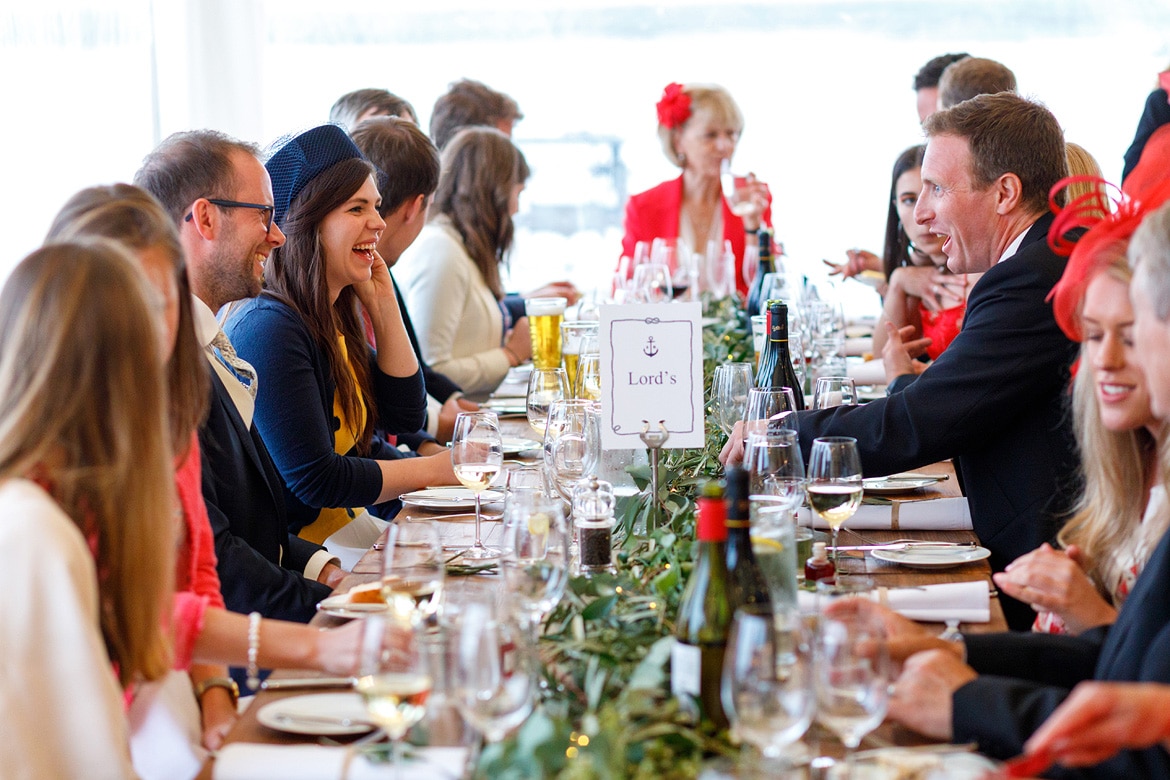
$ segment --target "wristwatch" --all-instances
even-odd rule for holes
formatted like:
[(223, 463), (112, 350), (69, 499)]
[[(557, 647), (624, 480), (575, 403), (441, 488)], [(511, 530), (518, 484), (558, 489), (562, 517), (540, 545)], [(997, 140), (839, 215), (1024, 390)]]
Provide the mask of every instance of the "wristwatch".
[(210, 677), (200, 681), (194, 685), (194, 692), (197, 699), (201, 700), (203, 695), (209, 688), (216, 687), (224, 688), (230, 695), (233, 706), (238, 705), (239, 695), (239, 688), (235, 681), (227, 677)]

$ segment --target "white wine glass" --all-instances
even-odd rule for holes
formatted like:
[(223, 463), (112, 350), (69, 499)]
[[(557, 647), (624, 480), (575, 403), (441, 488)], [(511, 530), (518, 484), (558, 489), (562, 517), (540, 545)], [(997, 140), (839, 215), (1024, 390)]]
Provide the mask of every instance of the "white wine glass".
[(551, 406), (544, 441), (544, 461), (553, 485), (564, 500), (570, 503), (573, 488), (580, 479), (596, 472), (600, 458), (600, 415), (593, 402), (580, 400), (555, 401)]
[(448, 627), (448, 684), (456, 706), (468, 724), (480, 732), (488, 743), (498, 743), (511, 731), (521, 725), (532, 711), (536, 686), (532, 653), (522, 630), (512, 621), (496, 614), (491, 605), (472, 601), (453, 616)]
[(841, 406), (857, 406), (857, 393), (854, 379), (846, 376), (822, 376), (817, 378), (812, 405), (812, 409), (826, 409)]
[(445, 568), (442, 544), (438, 528), (433, 522), (421, 520), (408, 520), (400, 517), (391, 531), (383, 551), (383, 570), (381, 584), (381, 593), (389, 612), (394, 616), (409, 621), (417, 627), (435, 619), (440, 604), (445, 576)]
[(396, 620), (393, 613), (371, 615), (365, 618), (355, 689), (362, 698), (372, 720), (388, 735), (392, 742), (394, 772), (397, 777), (403, 761), (402, 744), (407, 732), (425, 716), (429, 697), (436, 676), (430, 666), (430, 657), (422, 647), (423, 632), (415, 631), (409, 621)]
[(712, 382), (711, 395), (713, 409), (717, 423), (725, 435), (730, 435), (735, 423), (743, 418), (747, 408), (748, 392), (754, 385), (752, 364), (744, 362), (733, 362), (715, 366)]
[(828, 524), (832, 532), (832, 544), (836, 563), (839, 532), (847, 520), (855, 514), (861, 503), (863, 489), (861, 465), (856, 439), (849, 437), (823, 437), (814, 439), (810, 453), (808, 474), (809, 482), (807, 487), (810, 506), (815, 513)]
[(721, 688), (723, 706), (739, 739), (756, 747), (767, 761), (784, 760), (786, 749), (807, 731), (814, 716), (816, 700), (813, 684), (813, 667), (811, 654), (803, 629), (803, 623), (795, 613), (773, 616), (772, 611), (753, 606), (739, 608), (734, 615), (724, 658)]
[(463, 552), (463, 557), (472, 560), (482, 560), (499, 558), (499, 548), (485, 546), (481, 539), (481, 494), (490, 486), (502, 469), (503, 461), (503, 450), (498, 417), (494, 412), (460, 412), (456, 417), (451, 447), (451, 453), (455, 476), (467, 488), (473, 492), (475, 500), (475, 539), (473, 545)]
[(561, 599), (568, 581), (570, 538), (560, 502), (534, 492), (526, 492), (510, 502), (505, 512), (501, 567), (510, 602), (521, 625), (528, 630), (531, 641), (535, 646), (542, 623)]
[(833, 610), (819, 619), (815, 650), (815, 684), (817, 707), (817, 720), (840, 739), (846, 750), (847, 776), (853, 777), (854, 754), (864, 736), (881, 724), (888, 709), (891, 677), (886, 633), (881, 621), (860, 610)]
[(560, 368), (533, 368), (530, 377), (526, 397), (526, 412), (529, 423), (536, 435), (543, 438), (550, 405), (555, 401), (563, 400), (570, 397), (570, 388), (565, 370)]

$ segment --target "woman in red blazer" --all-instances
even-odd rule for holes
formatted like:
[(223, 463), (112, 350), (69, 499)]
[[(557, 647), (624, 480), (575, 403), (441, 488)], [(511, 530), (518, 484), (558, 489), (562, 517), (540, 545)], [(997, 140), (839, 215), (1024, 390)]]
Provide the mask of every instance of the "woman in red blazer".
[(712, 85), (684, 85), (673, 83), (666, 87), (657, 107), (659, 136), (667, 158), (682, 170), (683, 175), (630, 198), (626, 210), (623, 256), (634, 257), (637, 241), (651, 242), (655, 238), (677, 239), (679, 248), (705, 255), (709, 240), (729, 240), (736, 258), (737, 290), (746, 295), (748, 284), (742, 272), (745, 244), (756, 244), (755, 230), (771, 224), (771, 197), (766, 185), (751, 175), (738, 184), (732, 203), (723, 198), (720, 177), (724, 163), (731, 160), (743, 128), (743, 116), (726, 89)]

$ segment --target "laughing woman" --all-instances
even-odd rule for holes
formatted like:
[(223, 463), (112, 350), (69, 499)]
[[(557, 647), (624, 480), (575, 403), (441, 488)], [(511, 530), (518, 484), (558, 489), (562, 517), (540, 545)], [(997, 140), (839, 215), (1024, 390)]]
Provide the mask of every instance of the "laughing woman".
[[(256, 403), (255, 422), (285, 482), (290, 529), (343, 555), (367, 549), (384, 526), (362, 509), (420, 487), (454, 483), (449, 455), (400, 459), (374, 432), (375, 426), (388, 433), (413, 432), (423, 425), (426, 408), (424, 383), (398, 307), (387, 266), (374, 248), (386, 224), (378, 214), (377, 172), (339, 126), (326, 125), (304, 132), (281, 146), (265, 164), (272, 178), (277, 222), (288, 241), (272, 253), (264, 269), (265, 291), (233, 314), (225, 328), (239, 354), (256, 368), (260, 380)], [(368, 345), (358, 304), (369, 317), (375, 349)]]

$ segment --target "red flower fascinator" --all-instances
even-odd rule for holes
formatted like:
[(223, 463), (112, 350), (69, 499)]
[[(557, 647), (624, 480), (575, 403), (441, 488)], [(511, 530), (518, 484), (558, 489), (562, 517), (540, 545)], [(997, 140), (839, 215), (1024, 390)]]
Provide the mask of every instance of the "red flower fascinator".
[[(1050, 207), (1056, 215), (1047, 240), (1055, 253), (1069, 257), (1064, 273), (1047, 298), (1052, 304), (1057, 324), (1070, 339), (1080, 342), (1083, 338), (1078, 314), (1086, 288), (1095, 275), (1115, 260), (1117, 245), (1128, 242), (1145, 216), (1170, 199), (1170, 125), (1152, 136), (1123, 190), (1095, 177), (1079, 176), (1062, 179), (1050, 192)], [(1075, 199), (1062, 208), (1055, 203), (1056, 193), (1077, 182), (1089, 182), (1117, 193), (1106, 196), (1098, 187)], [(1109, 207), (1110, 201), (1115, 205), (1113, 211)]]
[(674, 129), (688, 120), (691, 115), (691, 96), (685, 92), (682, 84), (672, 82), (666, 86), (660, 99), (657, 103), (657, 115), (659, 124), (668, 129)]

